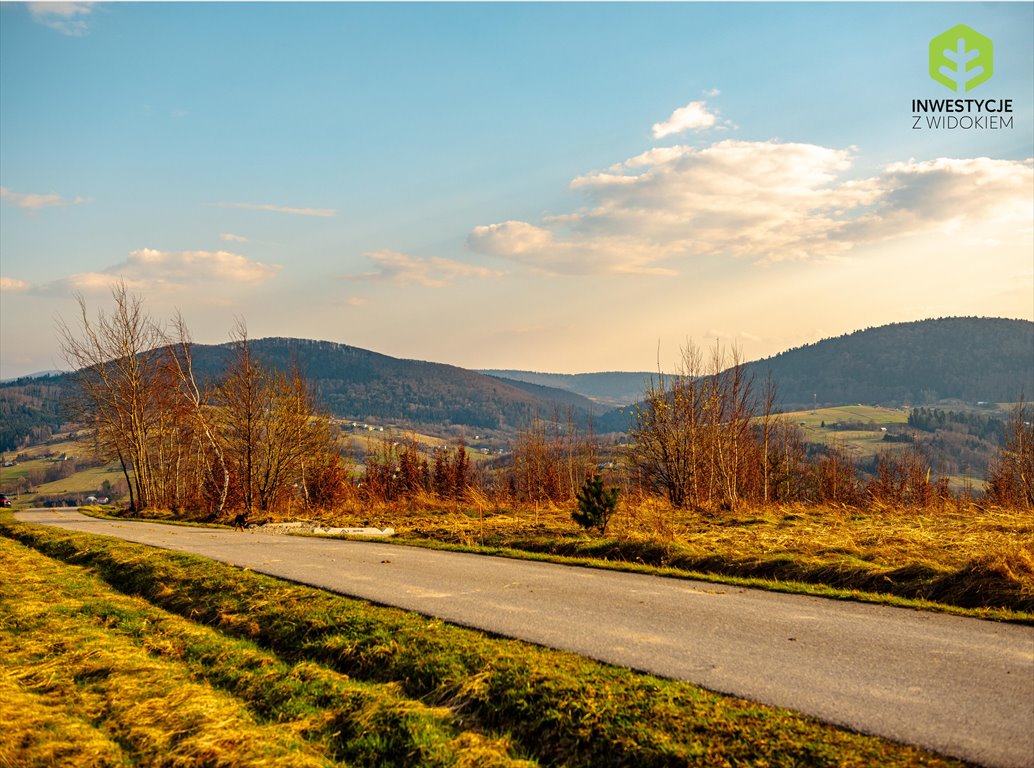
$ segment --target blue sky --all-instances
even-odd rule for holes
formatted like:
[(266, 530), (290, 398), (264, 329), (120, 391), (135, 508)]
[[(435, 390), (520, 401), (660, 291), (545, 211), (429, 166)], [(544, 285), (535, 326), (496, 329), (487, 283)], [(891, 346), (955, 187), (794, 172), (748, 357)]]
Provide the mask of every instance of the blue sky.
[[(749, 359), (859, 328), (949, 314), (1034, 318), (1034, 171), (1034, 5), (1029, 3), (665, 4), (7, 3), (0, 12), (0, 378), (63, 366), (54, 332), (55, 319), (73, 317), (76, 292), (94, 309), (108, 306), (110, 282), (123, 278), (158, 318), (180, 309), (198, 342), (223, 342), (236, 317), (244, 317), (252, 334), (326, 338), (398, 356), (477, 366), (566, 372), (651, 369), (671, 365), (684, 341), (738, 343)], [(912, 130), (911, 99), (957, 97), (927, 74), (929, 40), (962, 22), (995, 41), (994, 76), (965, 96), (1013, 100), (1013, 127), (999, 130)]]

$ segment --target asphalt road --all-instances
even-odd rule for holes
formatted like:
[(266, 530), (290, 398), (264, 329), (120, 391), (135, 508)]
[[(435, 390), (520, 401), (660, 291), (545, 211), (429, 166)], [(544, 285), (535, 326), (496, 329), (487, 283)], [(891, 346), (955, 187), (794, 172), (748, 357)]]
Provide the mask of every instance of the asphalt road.
[(119, 538), (163, 548), (189, 552), (348, 595), (555, 648), (812, 715), (819, 719), (989, 766), (1034, 767), (1034, 628), (918, 611), (784, 594), (699, 582), (382, 544), (93, 519), (72, 511), (40, 510), (16, 513), (19, 520)]

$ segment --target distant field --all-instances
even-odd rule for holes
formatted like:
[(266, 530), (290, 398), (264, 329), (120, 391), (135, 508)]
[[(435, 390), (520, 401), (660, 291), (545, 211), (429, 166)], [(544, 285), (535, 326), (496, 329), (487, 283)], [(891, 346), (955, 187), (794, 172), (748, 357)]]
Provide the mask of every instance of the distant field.
[(51, 495), (84, 492), (96, 492), (105, 480), (115, 483), (118, 479), (124, 479), (122, 472), (116, 462), (102, 467), (94, 467), (74, 474), (66, 478), (39, 485), (35, 488), (37, 495)]
[[(880, 429), (907, 424), (908, 410), (873, 406), (857, 405), (822, 408), (792, 412), (783, 415), (787, 420), (799, 426), (807, 442), (840, 448), (856, 459), (874, 456), (883, 448), (889, 446), (882, 440), (886, 433)], [(861, 422), (867, 429), (835, 429), (835, 423)]]
[[(5, 461), (17, 462), (12, 467), (0, 467), (0, 491), (10, 494), (20, 481), (28, 479), (32, 473), (43, 473), (54, 468), (59, 462), (59, 457), (84, 457), (89, 453), (83, 444), (70, 438), (66, 438), (5, 454)], [(114, 483), (123, 477), (117, 462), (101, 467), (92, 467), (74, 473), (65, 478), (37, 484), (31, 488), (31, 492), (23, 492), (17, 495), (16, 502), (29, 503), (39, 496), (96, 492), (105, 480)]]
[[(429, 457), (433, 448), (442, 447), (455, 448), (456, 440), (447, 440), (440, 437), (420, 433), (409, 429), (392, 426), (385, 426), (383, 431), (376, 430), (352, 429), (346, 425), (341, 434), (342, 441), (348, 454), (360, 461), (364, 455), (378, 455), (382, 449), (384, 441), (403, 443), (409, 440), (415, 441), (425, 456)], [(484, 461), (498, 455), (497, 441), (485, 441), (474, 435), (468, 435), (465, 439), (469, 460), (476, 462)]]

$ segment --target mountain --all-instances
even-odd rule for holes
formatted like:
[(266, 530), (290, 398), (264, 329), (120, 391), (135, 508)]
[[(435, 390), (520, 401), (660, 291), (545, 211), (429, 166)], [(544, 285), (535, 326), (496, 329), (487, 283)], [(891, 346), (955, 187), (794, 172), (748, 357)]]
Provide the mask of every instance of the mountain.
[[(786, 351), (773, 357), (749, 363), (745, 366), (759, 390), (770, 373), (777, 389), (777, 405), (786, 411), (803, 407), (848, 405), (862, 403), (888, 406), (925, 405), (951, 399), (966, 402), (1010, 402), (1034, 396), (1034, 325), (1031, 321), (993, 318), (960, 317), (925, 320), (870, 328)], [(619, 431), (629, 428), (631, 407), (603, 413), (596, 421), (598, 432)]]
[(54, 370), (47, 370), (12, 378), (0, 379), (0, 384), (10, 384), (19, 381), (26, 382), (24, 381), (43, 379), (62, 375), (68, 371)]
[(884, 405), (922, 405), (950, 399), (965, 401), (1009, 402), (1034, 395), (1034, 322), (993, 318), (956, 317), (895, 324), (871, 328), (804, 346), (748, 365), (757, 382), (763, 382), (770, 371), (777, 387), (781, 405), (876, 403)]
[(478, 372), (488, 375), (509, 380), (524, 382), (565, 390), (579, 394), (599, 404), (614, 407), (624, 406), (639, 400), (645, 392), (645, 384), (654, 374), (646, 372), (610, 372), (571, 374), (560, 374), (513, 370), (503, 370), (487, 369)]
[[(325, 407), (337, 417), (365, 421), (374, 420), (438, 426), (458, 425), (472, 429), (513, 431), (537, 416), (571, 415), (576, 423), (585, 423), (594, 409), (593, 426), (597, 433), (627, 430), (629, 408), (601, 413), (599, 403), (635, 400), (650, 373), (546, 374), (499, 370), (490, 375), (443, 364), (399, 359), (343, 344), (295, 339), (271, 338), (251, 341), (256, 359), (282, 370), (296, 364), (315, 387)], [(1034, 322), (985, 318), (945, 318), (871, 328), (791, 350), (747, 365), (759, 386), (771, 371), (782, 407), (865, 403), (925, 405), (946, 399), (1007, 402), (1034, 395)], [(34, 429), (56, 429), (63, 420), (57, 403), (70, 384), (67, 375), (0, 383), (0, 449), (11, 450)], [(199, 376), (213, 380), (220, 378), (233, 354), (230, 345), (194, 345), (195, 366)]]
[[(400, 421), (424, 425), (458, 425), (481, 429), (514, 429), (524, 425), (536, 416), (547, 416), (570, 409), (576, 414), (576, 421), (584, 421), (594, 406), (588, 399), (570, 392), (499, 379), (450, 365), (401, 359), (338, 343), (282, 338), (268, 338), (251, 341), (253, 355), (257, 360), (273, 368), (288, 369), (296, 363), (302, 375), (313, 383), (323, 404), (333, 415), (347, 419)], [(216, 378), (224, 371), (232, 356), (231, 345), (206, 346), (194, 345), (194, 363), (198, 374)]]
[(65, 421), (65, 415), (61, 403), (69, 382), (65, 376), (54, 376), (39, 378), (29, 376), (10, 381), (0, 383), (0, 451), (10, 451), (18, 447), (24, 437), (29, 436), (35, 442), (47, 439), (55, 432), (59, 431)]
[[(438, 426), (456, 425), (478, 430), (512, 430), (522, 427), (536, 417), (566, 416), (570, 413), (574, 423), (586, 424), (595, 406), (590, 400), (576, 393), (531, 383), (505, 380), (444, 364), (400, 359), (343, 344), (299, 339), (271, 338), (250, 341), (254, 359), (274, 369), (289, 370), (294, 364), (313, 385), (322, 404), (333, 416), (360, 421), (385, 421)], [(0, 434), (0, 448), (11, 451), (33, 427), (43, 423), (55, 429), (62, 421), (59, 404), (71, 385), (68, 375), (36, 380), (25, 378), (0, 386), (0, 415), (4, 416)], [(194, 370), (200, 381), (216, 382), (222, 376), (234, 355), (230, 344), (193, 346)]]

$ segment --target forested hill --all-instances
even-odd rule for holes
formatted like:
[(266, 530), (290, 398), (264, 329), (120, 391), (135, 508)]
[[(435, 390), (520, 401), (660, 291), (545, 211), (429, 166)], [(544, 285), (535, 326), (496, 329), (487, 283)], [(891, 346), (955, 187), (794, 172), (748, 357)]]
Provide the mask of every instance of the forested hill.
[[(944, 318), (874, 327), (793, 349), (746, 365), (759, 391), (770, 372), (776, 386), (779, 407), (793, 411), (797, 406), (867, 404), (921, 406), (948, 399), (969, 402), (1014, 402), (1022, 396), (1029, 400), (1034, 396), (1034, 322), (992, 318)], [(617, 431), (629, 428), (631, 408), (607, 412), (596, 420), (599, 431)]]
[(942, 318), (871, 328), (795, 349), (749, 364), (757, 382), (762, 382), (770, 371), (777, 385), (779, 401), (784, 405), (820, 403), (833, 405), (857, 403), (904, 404), (922, 405), (945, 399), (968, 401), (1009, 402), (1034, 395), (1034, 325), (1031, 321), (987, 318)]
[[(748, 364), (759, 387), (771, 370), (781, 406), (866, 403), (926, 405), (942, 400), (1013, 402), (1021, 396), (1034, 399), (1034, 323), (1029, 321), (979, 318), (945, 318), (872, 328), (788, 351), (774, 357)], [(537, 416), (572, 415), (575, 421), (584, 424), (594, 405), (584, 394), (600, 398), (599, 388), (641, 386), (644, 374), (606, 374), (560, 378), (572, 392), (540, 385), (551, 377), (526, 382), (506, 380), (447, 365), (399, 359), (342, 344), (294, 339), (272, 338), (252, 341), (255, 358), (276, 368), (289, 368), (296, 362), (302, 374), (312, 381), (326, 409), (340, 418), (464, 426), (474, 429), (515, 429)], [(0, 383), (0, 448), (11, 451), (27, 434), (59, 428), (63, 418), (58, 404), (69, 383), (65, 376)], [(198, 372), (213, 380), (221, 378), (233, 353), (229, 345), (196, 345), (195, 360)], [(593, 427), (599, 432), (624, 430), (629, 424), (628, 409), (606, 413), (597, 404)]]
[[(440, 426), (458, 425), (475, 430), (512, 430), (526, 426), (533, 418), (571, 417), (575, 424), (586, 425), (595, 406), (589, 399), (575, 393), (529, 383), (504, 380), (449, 365), (400, 359), (337, 343), (299, 339), (270, 338), (251, 341), (254, 359), (274, 369), (288, 370), (295, 366), (314, 387), (322, 406), (335, 416), (346, 419)], [(28, 378), (0, 384), (0, 450), (13, 450), (26, 435), (39, 433), (42, 438), (60, 426), (64, 419), (61, 403), (71, 389), (70, 377), (61, 375), (41, 380)], [(195, 372), (201, 382), (217, 382), (223, 377), (233, 356), (231, 345), (195, 345), (193, 351)]]
[[(546, 417), (572, 410), (575, 420), (584, 421), (594, 406), (587, 398), (562, 390), (503, 380), (446, 364), (399, 359), (339, 343), (298, 339), (269, 338), (251, 341), (253, 353), (257, 360), (274, 368), (287, 369), (296, 364), (304, 377), (313, 383), (324, 406), (335, 416), (360, 420), (386, 420), (439, 425), (457, 424), (480, 429), (503, 429), (521, 427), (537, 416)], [(195, 345), (194, 350), (195, 367), (199, 374), (219, 378), (233, 355), (229, 345)]]

